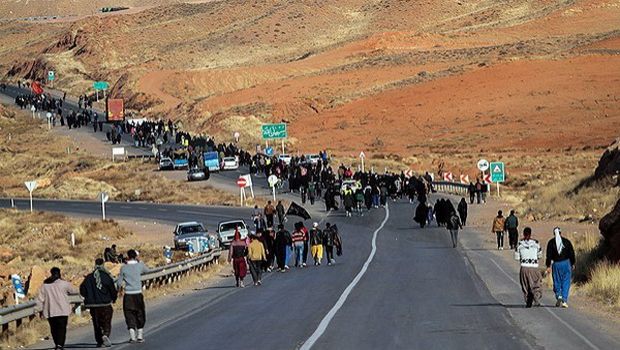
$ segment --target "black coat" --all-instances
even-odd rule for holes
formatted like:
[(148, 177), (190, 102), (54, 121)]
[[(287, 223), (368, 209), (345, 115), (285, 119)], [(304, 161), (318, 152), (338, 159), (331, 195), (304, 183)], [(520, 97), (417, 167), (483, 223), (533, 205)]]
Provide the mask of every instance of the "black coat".
[(109, 305), (115, 302), (117, 298), (117, 292), (114, 281), (110, 275), (102, 271), (100, 274), (102, 288), (98, 290), (93, 272), (87, 275), (80, 286), (80, 294), (84, 299), (84, 304), (86, 308), (90, 307), (105, 306)]

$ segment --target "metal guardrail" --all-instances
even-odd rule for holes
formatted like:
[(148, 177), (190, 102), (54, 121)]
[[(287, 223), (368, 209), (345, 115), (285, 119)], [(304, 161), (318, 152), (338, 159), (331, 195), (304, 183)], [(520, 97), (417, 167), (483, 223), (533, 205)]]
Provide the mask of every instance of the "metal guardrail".
[[(173, 283), (187, 275), (192, 271), (198, 271), (203, 270), (213, 262), (217, 263), (221, 254), (221, 248), (217, 249), (190, 259), (156, 268), (150, 270), (141, 277), (143, 289), (148, 289)], [(8, 330), (11, 322), (15, 322), (16, 329), (20, 327), (25, 319), (31, 320), (37, 317), (40, 311), (36, 310), (36, 301), (28, 301), (21, 304), (2, 308), (0, 308), (0, 317), (1, 335), (6, 336)], [(79, 315), (81, 312), (82, 298), (78, 295), (70, 295), (69, 300), (74, 306), (74, 312)]]
[(436, 181), (432, 183), (435, 190), (441, 192), (457, 194), (462, 195), (466, 195), (468, 190), (468, 185), (454, 182), (440, 181)]

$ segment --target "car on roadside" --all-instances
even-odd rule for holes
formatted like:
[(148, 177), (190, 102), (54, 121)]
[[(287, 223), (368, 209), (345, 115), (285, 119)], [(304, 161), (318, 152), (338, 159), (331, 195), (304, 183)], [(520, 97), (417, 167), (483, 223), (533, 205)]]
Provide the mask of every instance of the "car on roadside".
[(209, 168), (205, 168), (191, 167), (193, 168), (189, 169), (187, 175), (188, 181), (201, 181), (208, 180), (210, 177), (210, 173), (208, 169)]
[(239, 167), (239, 162), (237, 158), (238, 157), (224, 157), (222, 160), (221, 170), (237, 170)]
[(283, 162), (285, 164), (289, 166), (292, 160), (292, 159), (291, 155), (287, 154), (282, 154), (278, 155), (278, 160)]
[(244, 220), (240, 219), (235, 220), (223, 221), (218, 223), (217, 233), (219, 238), (220, 246), (226, 247), (230, 245), (234, 237), (235, 231), (238, 228), (240, 235), (242, 239), (246, 239), (249, 233), (247, 226)]
[(344, 191), (348, 186), (354, 193), (359, 189), (361, 189), (361, 184), (359, 181), (349, 179), (349, 180), (343, 180), (340, 189), (340, 193), (344, 193)]
[(194, 252), (204, 252), (219, 247), (219, 241), (218, 236), (214, 234), (210, 234), (203, 224), (195, 221), (187, 222), (177, 224), (173, 232), (174, 238), (174, 246), (176, 250), (190, 250), (190, 245)]
[(167, 157), (162, 157), (159, 162), (159, 170), (161, 171), (170, 170), (174, 170), (174, 163), (171, 158)]

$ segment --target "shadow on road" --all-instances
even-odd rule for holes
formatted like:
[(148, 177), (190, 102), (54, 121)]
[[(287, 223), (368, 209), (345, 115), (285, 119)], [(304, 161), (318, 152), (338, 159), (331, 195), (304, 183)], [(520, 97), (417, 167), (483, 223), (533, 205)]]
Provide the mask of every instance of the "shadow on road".
[[(458, 307), (502, 307), (508, 309), (524, 309), (527, 307), (523, 304), (513, 304), (491, 303), (478, 303), (476, 304), (452, 304), (449, 306)], [(543, 306), (535, 307), (536, 308), (547, 308), (551, 306), (549, 306), (541, 305)]]

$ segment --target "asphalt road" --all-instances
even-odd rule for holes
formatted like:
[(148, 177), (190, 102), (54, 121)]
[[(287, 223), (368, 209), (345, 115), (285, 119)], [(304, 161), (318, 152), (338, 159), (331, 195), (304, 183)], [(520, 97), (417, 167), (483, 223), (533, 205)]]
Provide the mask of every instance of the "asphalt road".
[[(506, 271), (490, 251), (480, 248), (452, 249), (447, 231), (442, 228), (419, 229), (412, 220), (414, 206), (406, 202), (390, 202), (389, 209), (376, 209), (362, 217), (345, 218), (341, 213), (322, 214), (318, 203), (312, 211), (313, 220), (338, 224), (344, 241), (344, 255), (337, 258), (337, 265), (293, 269), (286, 273), (272, 273), (265, 278), (262, 287), (232, 288), (233, 280), (229, 277), (218, 280), (208, 287), (148, 303), (146, 335), (147, 344), (129, 345), (121, 314), (115, 318), (112, 337), (116, 348), (181, 349), (203, 349), (207, 348), (242, 349), (420, 349), (619, 349), (620, 342), (572, 309), (559, 310), (550, 307), (524, 310), (513, 270)], [(106, 208), (108, 217), (156, 220), (170, 222), (196, 220), (211, 224), (223, 219), (250, 217), (251, 209), (243, 208), (110, 202)], [(99, 202), (35, 200), (34, 209), (99, 218), (102, 210)], [(90, 328), (85, 327), (70, 333), (67, 349), (94, 346)], [(229, 172), (217, 176), (217, 181), (231, 182), (239, 173)], [(27, 210), (27, 200), (16, 200), (17, 208)], [(9, 207), (9, 200), (0, 200), (0, 207)], [(550, 305), (553, 301), (546, 295), (545, 304)], [(50, 348), (48, 341), (37, 348)], [(265, 191), (264, 183), (256, 185)]]

